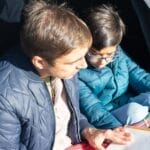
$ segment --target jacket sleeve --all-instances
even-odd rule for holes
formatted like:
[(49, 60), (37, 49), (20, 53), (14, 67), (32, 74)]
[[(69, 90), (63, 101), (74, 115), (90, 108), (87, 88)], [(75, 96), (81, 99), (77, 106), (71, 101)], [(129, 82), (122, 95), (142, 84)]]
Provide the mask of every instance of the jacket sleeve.
[(8, 101), (1, 96), (0, 97), (0, 150), (27, 150), (27, 149), (23, 143), (21, 143), (20, 139), (21, 127), (20, 122), (13, 110), (11, 106)]
[(126, 59), (128, 65), (129, 73), (129, 84), (135, 92), (139, 93), (146, 92), (150, 91), (150, 73), (147, 72), (139, 66), (133, 61), (124, 53), (124, 59)]
[(121, 124), (111, 113), (107, 111), (103, 105), (102, 105), (100, 101), (92, 92), (88, 86), (84, 82), (80, 80), (80, 108), (83, 113), (84, 114), (86, 115), (90, 123), (94, 125), (95, 127), (103, 129), (108, 128), (114, 128), (118, 126), (121, 126)]

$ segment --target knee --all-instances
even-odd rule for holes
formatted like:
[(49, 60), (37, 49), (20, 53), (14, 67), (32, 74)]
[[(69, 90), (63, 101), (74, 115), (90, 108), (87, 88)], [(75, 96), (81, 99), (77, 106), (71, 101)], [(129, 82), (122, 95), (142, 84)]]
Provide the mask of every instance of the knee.
[(134, 102), (130, 102), (132, 103), (129, 103), (128, 108), (128, 116), (130, 121), (130, 125), (131, 124), (138, 122), (142, 120), (147, 116), (148, 112), (148, 107), (146, 106), (144, 106)]

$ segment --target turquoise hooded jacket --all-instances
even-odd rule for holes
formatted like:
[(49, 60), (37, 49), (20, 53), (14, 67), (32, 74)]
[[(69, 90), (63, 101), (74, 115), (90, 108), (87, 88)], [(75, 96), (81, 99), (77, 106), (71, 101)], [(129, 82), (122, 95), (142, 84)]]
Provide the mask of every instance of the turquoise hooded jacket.
[(121, 48), (122, 47), (118, 47), (117, 54), (113, 62), (112, 62), (105, 67), (101, 69), (97, 69), (93, 67), (89, 66), (85, 69), (83, 69), (79, 72), (80, 88), (80, 106), (82, 113), (86, 115), (90, 123), (92, 123), (95, 127), (100, 128), (113, 128), (121, 125), (121, 124), (111, 113), (111, 111), (116, 109), (127, 103), (128, 103), (129, 98), (139, 94), (140, 93), (142, 93), (150, 91), (150, 73), (148, 73), (144, 70), (142, 69), (125, 54)]

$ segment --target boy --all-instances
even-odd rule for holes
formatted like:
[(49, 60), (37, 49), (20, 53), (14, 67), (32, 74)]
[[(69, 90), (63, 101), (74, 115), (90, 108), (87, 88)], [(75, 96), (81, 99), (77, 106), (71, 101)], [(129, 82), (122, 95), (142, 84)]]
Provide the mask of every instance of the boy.
[[(91, 31), (93, 38), (93, 43), (92, 47), (86, 56), (88, 64), (88, 68), (84, 69), (79, 72), (80, 86), (80, 100), (81, 110), (87, 117), (91, 123), (95, 126), (99, 128), (115, 128), (115, 127), (127, 124), (132, 124), (140, 121), (145, 118), (148, 113), (150, 106), (150, 93), (148, 93), (150, 90), (150, 74), (142, 69), (125, 54), (119, 45), (122, 39), (123, 35), (125, 31), (125, 27), (118, 13), (110, 6), (103, 5), (103, 6), (91, 9), (88, 13), (85, 20), (89, 27)], [(143, 92), (145, 94), (138, 95)], [(134, 96), (139, 95), (138, 98)]]
[[(109, 135), (97, 129), (90, 125), (85, 117), (79, 112), (79, 99), (77, 85), (78, 81), (75, 75), (81, 68), (85, 68), (87, 65), (84, 57), (92, 43), (92, 37), (90, 31), (83, 21), (76, 16), (69, 10), (60, 6), (50, 5), (43, 1), (31, 1), (26, 7), (24, 13), (25, 17), (21, 31), (21, 46), (14, 48), (5, 56), (0, 61), (0, 75), (1, 79), (0, 84), (0, 150), (56, 150), (60, 149), (63, 150), (73, 144), (77, 144), (81, 142), (84, 137), (91, 145), (93, 147), (100, 149), (105, 138), (112, 140), (112, 141), (124, 144), (128, 143), (131, 139), (131, 135), (124, 131), (118, 130), (120, 132), (109, 130)], [(119, 136), (113, 140), (110, 135)]]

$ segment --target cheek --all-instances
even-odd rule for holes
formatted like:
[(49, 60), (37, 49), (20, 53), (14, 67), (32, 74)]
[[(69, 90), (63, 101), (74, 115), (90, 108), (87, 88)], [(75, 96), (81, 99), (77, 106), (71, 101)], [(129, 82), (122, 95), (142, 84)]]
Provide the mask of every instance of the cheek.
[(95, 61), (97, 60), (91, 58), (87, 60), (89, 61), (88, 62), (93, 66), (96, 68), (102, 68), (106, 66), (108, 64), (104, 63), (103, 63), (99, 60)]
[(58, 64), (60, 65), (55, 66), (55, 74), (57, 74), (59, 76), (63, 76), (63, 78), (67, 76), (68, 77), (69, 75), (69, 77), (75, 74), (76, 72), (77, 74), (77, 69), (76, 68), (77, 64), (68, 65), (64, 65)]
[(88, 56), (86, 57), (88, 62), (92, 64), (95, 63), (97, 63), (96, 59), (93, 57)]
[(93, 66), (97, 68), (101, 68), (105, 67), (105, 64), (100, 63), (102, 62), (96, 62), (98, 63), (94, 63)]
[(65, 67), (58, 68), (56, 71), (62, 74), (71, 74), (76, 70), (75, 67), (76, 66), (63, 66)]
[(96, 66), (100, 64), (102, 63), (99, 61), (98, 61), (92, 57), (88, 57), (87, 60), (90, 64)]

